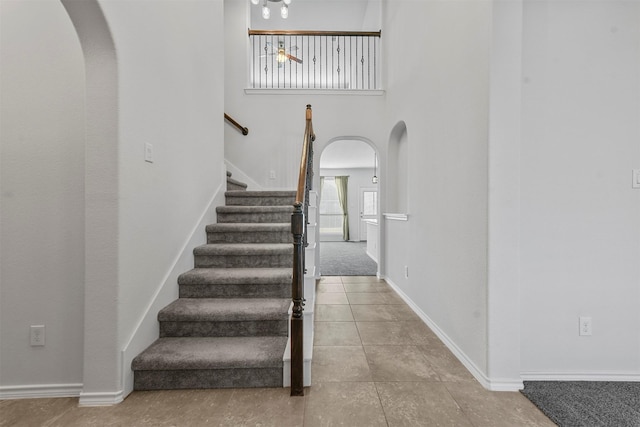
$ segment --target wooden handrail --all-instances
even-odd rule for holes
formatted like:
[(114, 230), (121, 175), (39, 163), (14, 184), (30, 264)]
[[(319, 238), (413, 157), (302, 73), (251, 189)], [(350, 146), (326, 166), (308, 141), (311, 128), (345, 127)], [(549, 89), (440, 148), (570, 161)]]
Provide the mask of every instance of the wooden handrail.
[(381, 30), (377, 31), (343, 31), (305, 30), (254, 30), (248, 29), (248, 36), (257, 35), (270, 35), (301, 36), (333, 36), (348, 37), (352, 36), (373, 37), (381, 37)]
[(224, 113), (224, 118), (228, 121), (235, 127), (242, 132), (243, 135), (248, 135), (249, 131), (248, 127), (244, 127), (226, 113)]
[(305, 248), (307, 244), (307, 223), (306, 218), (308, 214), (308, 195), (312, 182), (313, 142), (315, 138), (312, 123), (312, 114), (311, 105), (306, 106), (306, 122), (296, 195), (291, 222), (291, 228), (293, 236), (293, 261), (292, 300), (293, 304), (291, 322), (291, 396), (304, 396), (304, 326), (303, 321), (304, 301)]

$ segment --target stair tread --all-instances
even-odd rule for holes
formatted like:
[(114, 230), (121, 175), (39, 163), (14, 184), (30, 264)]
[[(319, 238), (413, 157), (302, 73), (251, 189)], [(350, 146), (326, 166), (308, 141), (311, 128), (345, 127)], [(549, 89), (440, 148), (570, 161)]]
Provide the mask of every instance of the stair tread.
[[(293, 205), (259, 206), (227, 205), (217, 207), (216, 210), (219, 213), (274, 213), (289, 212), (293, 212)], [(240, 193), (245, 193), (243, 192), (237, 192)]]
[(228, 284), (232, 285), (245, 284), (277, 284), (286, 281), (290, 281), (292, 277), (292, 268), (195, 268), (180, 275), (178, 279), (178, 284)]
[(158, 321), (215, 321), (219, 322), (269, 320), (287, 320), (291, 299), (275, 298), (180, 298), (158, 312)]
[(290, 223), (217, 223), (215, 224), (210, 224), (206, 226), (206, 232), (227, 232), (232, 231), (253, 233), (259, 231), (290, 231), (291, 225)]
[(244, 191), (241, 193), (231, 192), (233, 193), (226, 192), (225, 195), (230, 195), (236, 197), (296, 197), (296, 191), (291, 191), (287, 190), (283, 191), (279, 190), (272, 191), (266, 190), (258, 191), (254, 190), (252, 191)]
[(283, 254), (292, 253), (293, 247), (291, 243), (212, 243), (199, 246), (194, 249), (194, 253), (196, 256), (201, 255), (254, 255), (277, 254)]
[(132, 361), (132, 370), (181, 370), (202, 369), (265, 368), (282, 366), (283, 354), (288, 338), (268, 336), (263, 337), (178, 337), (160, 338)]

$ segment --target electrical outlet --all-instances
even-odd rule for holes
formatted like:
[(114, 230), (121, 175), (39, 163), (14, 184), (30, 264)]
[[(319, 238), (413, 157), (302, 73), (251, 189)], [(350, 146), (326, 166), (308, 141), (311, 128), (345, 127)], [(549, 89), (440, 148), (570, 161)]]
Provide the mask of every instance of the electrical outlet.
[(45, 325), (30, 325), (30, 346), (45, 346)]
[(591, 336), (592, 334), (592, 321), (591, 317), (586, 317), (582, 316), (580, 317), (579, 318), (579, 335), (582, 336)]
[(269, 175), (269, 179), (276, 179), (276, 172), (274, 170), (270, 170)]

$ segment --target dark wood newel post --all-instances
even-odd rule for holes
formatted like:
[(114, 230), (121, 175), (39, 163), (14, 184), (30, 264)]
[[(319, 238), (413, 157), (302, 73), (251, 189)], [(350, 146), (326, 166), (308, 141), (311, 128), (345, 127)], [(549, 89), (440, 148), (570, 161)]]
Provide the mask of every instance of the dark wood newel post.
[(292, 215), (292, 232), (294, 240), (294, 251), (293, 260), (294, 264), (292, 286), (292, 296), (293, 304), (291, 324), (291, 396), (304, 396), (303, 371), (304, 350), (303, 341), (304, 330), (303, 319), (303, 307), (304, 297), (303, 293), (304, 275), (304, 245), (303, 241), (304, 223), (303, 205), (297, 202), (294, 206), (294, 211)]
[(303, 343), (304, 327), (304, 289), (305, 263), (305, 249), (307, 245), (307, 220), (309, 200), (309, 190), (311, 189), (313, 176), (312, 165), (313, 150), (312, 145), (315, 135), (313, 131), (311, 105), (307, 105), (306, 112), (306, 124), (296, 197), (291, 222), (291, 229), (293, 237), (293, 262), (292, 295), (293, 308), (292, 308), (290, 345), (291, 349), (291, 396), (304, 396), (304, 347)]

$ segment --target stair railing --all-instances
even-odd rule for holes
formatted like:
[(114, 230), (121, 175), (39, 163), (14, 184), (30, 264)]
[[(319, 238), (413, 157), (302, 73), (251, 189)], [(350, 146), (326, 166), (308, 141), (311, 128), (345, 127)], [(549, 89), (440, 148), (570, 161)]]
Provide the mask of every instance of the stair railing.
[(244, 127), (230, 116), (226, 113), (224, 113), (224, 118), (228, 121), (236, 128), (241, 131), (244, 136), (248, 135), (249, 131), (248, 127)]
[(305, 248), (307, 244), (307, 223), (309, 199), (309, 192), (312, 187), (313, 167), (313, 142), (315, 138), (312, 122), (312, 112), (311, 105), (306, 106), (306, 124), (303, 142), (303, 147), (300, 165), (298, 183), (291, 223), (294, 250), (293, 257), (292, 299), (293, 305), (291, 323), (291, 396), (304, 396), (304, 348), (303, 344), (304, 328), (303, 316), (304, 303)]

